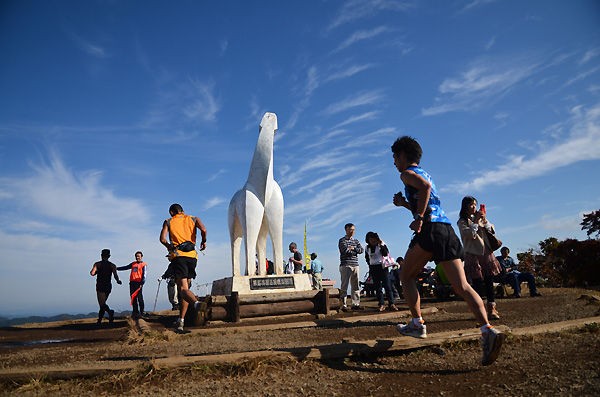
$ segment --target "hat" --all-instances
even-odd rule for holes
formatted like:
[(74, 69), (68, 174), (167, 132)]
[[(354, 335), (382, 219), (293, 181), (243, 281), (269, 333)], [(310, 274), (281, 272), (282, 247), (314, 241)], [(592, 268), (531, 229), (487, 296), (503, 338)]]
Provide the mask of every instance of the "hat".
[(110, 256), (110, 249), (103, 249), (101, 252), (101, 256)]

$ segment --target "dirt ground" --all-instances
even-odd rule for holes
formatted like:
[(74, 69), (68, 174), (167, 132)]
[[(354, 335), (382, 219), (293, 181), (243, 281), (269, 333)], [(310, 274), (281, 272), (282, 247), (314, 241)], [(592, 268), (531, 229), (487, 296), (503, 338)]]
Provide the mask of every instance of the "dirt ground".
[[(15, 380), (5, 376), (0, 378), (0, 395), (133, 395), (226, 396), (235, 395), (270, 396), (306, 395), (358, 396), (411, 394), (416, 395), (468, 396), (473, 395), (516, 396), (533, 395), (600, 396), (600, 323), (572, 330), (531, 336), (509, 336), (496, 363), (486, 368), (480, 365), (481, 352), (477, 341), (457, 342), (390, 354), (322, 360), (300, 360), (289, 358), (242, 358), (234, 363), (193, 365), (169, 369), (154, 367), (152, 359), (162, 358), (285, 349), (343, 343), (342, 340), (381, 340), (398, 337), (394, 324), (409, 318), (394, 315), (377, 319), (376, 303), (370, 298), (362, 301), (367, 311), (336, 314), (321, 320), (318, 327), (280, 329), (282, 323), (315, 320), (315, 316), (296, 316), (259, 321), (267, 327), (252, 327), (260, 322), (244, 320), (241, 325), (214, 323), (185, 335), (175, 334), (170, 327), (176, 312), (167, 312), (149, 318), (150, 329), (142, 333), (136, 332), (130, 319), (118, 319), (113, 326), (96, 327), (93, 319), (47, 324), (34, 324), (0, 329), (0, 371), (31, 370), (31, 378)], [(541, 289), (543, 297), (497, 300), (502, 319), (493, 323), (516, 329), (537, 325), (600, 315), (600, 302), (592, 297), (600, 295), (598, 291), (574, 289)], [(429, 334), (474, 328), (476, 322), (463, 301), (439, 301), (423, 299), (422, 308), (438, 308), (437, 312), (425, 315)], [(108, 363), (115, 366), (115, 372), (51, 380), (39, 375), (45, 369), (66, 370), (104, 366)], [(372, 314), (374, 320), (349, 323), (334, 320)], [(137, 362), (132, 369), (117, 371), (120, 364)], [(401, 310), (406, 309), (401, 300), (398, 305)]]

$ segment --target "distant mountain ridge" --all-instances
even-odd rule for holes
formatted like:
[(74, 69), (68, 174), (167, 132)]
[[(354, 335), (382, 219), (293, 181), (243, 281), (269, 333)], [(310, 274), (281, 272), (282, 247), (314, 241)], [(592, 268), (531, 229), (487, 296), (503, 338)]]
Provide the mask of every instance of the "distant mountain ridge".
[[(0, 327), (7, 327), (31, 323), (40, 323), (60, 321), (76, 320), (80, 319), (93, 318), (97, 318), (98, 312), (91, 312), (87, 314), (61, 314), (53, 316), (32, 316), (16, 318), (10, 318), (0, 317)], [(124, 316), (132, 314), (129, 311), (125, 312), (115, 313), (116, 316)]]

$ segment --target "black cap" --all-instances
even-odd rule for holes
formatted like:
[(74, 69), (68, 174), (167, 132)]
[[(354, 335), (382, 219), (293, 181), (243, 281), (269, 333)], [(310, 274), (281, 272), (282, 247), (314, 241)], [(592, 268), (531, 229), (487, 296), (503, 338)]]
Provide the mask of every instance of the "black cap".
[(101, 256), (110, 256), (110, 249), (103, 249), (101, 252)]

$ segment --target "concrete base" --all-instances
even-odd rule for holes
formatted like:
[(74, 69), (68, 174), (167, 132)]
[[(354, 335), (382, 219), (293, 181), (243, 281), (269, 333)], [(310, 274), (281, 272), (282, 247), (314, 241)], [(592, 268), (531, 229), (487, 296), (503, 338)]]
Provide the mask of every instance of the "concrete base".
[(246, 295), (272, 293), (276, 293), (312, 290), (312, 283), (310, 274), (286, 274), (284, 275), (246, 276), (235, 276), (213, 281), (211, 295), (231, 295), (232, 291), (236, 291), (241, 295)]

